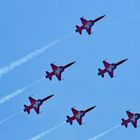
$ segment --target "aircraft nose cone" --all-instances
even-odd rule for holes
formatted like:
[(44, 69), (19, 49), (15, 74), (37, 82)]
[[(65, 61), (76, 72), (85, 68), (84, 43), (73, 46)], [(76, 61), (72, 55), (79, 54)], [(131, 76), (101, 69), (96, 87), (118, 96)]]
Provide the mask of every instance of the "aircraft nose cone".
[(90, 108), (85, 111), (88, 112), (95, 108), (97, 106), (94, 106)]
[(128, 60), (128, 58), (126, 59), (124, 59), (124, 61)]
[(97, 106), (93, 106), (92, 109), (93, 109)]
[(123, 63), (128, 60), (128, 58), (123, 60), (120, 62)]
[(105, 17), (105, 15), (104, 15), (100, 17), (99, 16), (99, 20)]
[(76, 61), (73, 62), (68, 64), (64, 67), (66, 68), (74, 64)]
[(49, 96), (47, 97), (50, 98), (54, 96), (54, 94), (53, 94)]
[(127, 59), (129, 58), (125, 59), (117, 63), (116, 65), (119, 65), (123, 63), (127, 60), (129, 60)]
[(73, 62), (71, 63), (73, 64), (77, 62), (75, 61)]
[(100, 17), (102, 18), (106, 16), (104, 15), (102, 16)]
[(70, 63), (70, 65), (74, 64), (76, 61), (74, 61)]
[(51, 95), (49, 96), (52, 97), (55, 95), (53, 94)]
[(100, 20), (104, 17), (106, 16), (104, 15), (102, 16), (101, 16), (94, 20), (94, 22), (96, 22)]

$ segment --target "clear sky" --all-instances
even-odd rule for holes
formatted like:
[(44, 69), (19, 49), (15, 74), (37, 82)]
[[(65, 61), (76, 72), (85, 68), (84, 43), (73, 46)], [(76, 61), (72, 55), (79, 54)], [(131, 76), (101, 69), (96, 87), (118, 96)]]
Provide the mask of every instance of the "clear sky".
[[(65, 79), (60, 82), (54, 77), (52, 81), (44, 79), (33, 86), (18, 96), (0, 105), (0, 121), (16, 113), (19, 113), (23, 108), (23, 104), (29, 104), (28, 98), (31, 94), (35, 98), (42, 98), (53, 93), (55, 96), (43, 104), (41, 108), (42, 113), (38, 115), (32, 110), (30, 115), (23, 113), (1, 124), (0, 125), (0, 140), (26, 140), (54, 127), (66, 120), (66, 115), (72, 116), (71, 107), (75, 106), (79, 110), (84, 109), (96, 105), (97, 107), (83, 118), (84, 125), (80, 126), (75, 121), (73, 125), (65, 124), (41, 138), (43, 140), (87, 140), (121, 123), (121, 118), (127, 118), (125, 111), (129, 109), (133, 112), (140, 112), (139, 103), (140, 80), (139, 75), (140, 68), (139, 61), (140, 49), (139, 45), (140, 23), (140, 0), (119, 0), (115, 1), (111, 0), (102, 1), (96, 0), (88, 0), (84, 1), (76, 0), (27, 0), (0, 0), (0, 67), (2, 68), (32, 52), (43, 47), (49, 43), (66, 36), (72, 33), (75, 29), (75, 25), (81, 23), (79, 18), (83, 16), (88, 19), (93, 19), (99, 16), (106, 15), (106, 17), (99, 21), (92, 29), (94, 33), (90, 36), (84, 31), (82, 37), (77, 33), (72, 34), (69, 38), (63, 40), (28, 62), (15, 68), (11, 71), (0, 77), (0, 97), (6, 96), (19, 89), (29, 85), (45, 76), (45, 70), (51, 71), (50, 63), (54, 62), (58, 65), (64, 65), (75, 60), (77, 62), (65, 71), (62, 76)], [(138, 140), (140, 136), (139, 128), (135, 129), (130, 125), (128, 129), (122, 126), (99, 139), (103, 140)], [(112, 80), (106, 73), (104, 80), (97, 75), (99, 67), (103, 68), (102, 62), (105, 58), (108, 62), (115, 62), (127, 58), (129, 60), (115, 70), (115, 76)]]

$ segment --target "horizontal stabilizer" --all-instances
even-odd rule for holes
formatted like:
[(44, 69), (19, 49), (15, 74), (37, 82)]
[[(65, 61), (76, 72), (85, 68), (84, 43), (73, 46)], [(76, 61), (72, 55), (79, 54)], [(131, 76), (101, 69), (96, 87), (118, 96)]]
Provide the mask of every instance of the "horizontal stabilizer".
[(128, 123), (127, 120), (123, 119), (122, 120), (121, 126), (122, 125), (123, 125), (127, 128), (128, 127)]
[(98, 75), (102, 75), (100, 76), (104, 77), (104, 70), (102, 70), (98, 68), (98, 72), (99, 70)]
[(25, 109), (24, 107), (24, 112), (28, 112), (26, 113), (30, 114), (30, 111), (29, 106), (25, 105), (24, 104)]
[(82, 27), (79, 27), (77, 24), (76, 26), (76, 30), (75, 31), (80, 33), (78, 34), (82, 34)]
[(47, 75), (45, 77), (50, 79), (51, 81), (52, 79), (52, 74), (47, 71), (46, 72)]
[(67, 118), (66, 122), (71, 124), (72, 126), (73, 119), (72, 121), (71, 117), (67, 116)]

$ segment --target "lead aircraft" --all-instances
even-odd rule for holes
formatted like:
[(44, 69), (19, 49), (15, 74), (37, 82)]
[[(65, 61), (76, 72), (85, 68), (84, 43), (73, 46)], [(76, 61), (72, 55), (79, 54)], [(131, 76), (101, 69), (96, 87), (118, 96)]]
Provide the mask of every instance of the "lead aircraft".
[(76, 25), (76, 30), (75, 31), (80, 33), (78, 34), (82, 34), (82, 31), (85, 29), (90, 36), (91, 34), (91, 29), (92, 27), (95, 23), (96, 22), (103, 18), (104, 17), (106, 16), (104, 15), (102, 16), (97, 18), (93, 20), (86, 20), (85, 18), (81, 17), (80, 19), (82, 23), (82, 26), (80, 26)]

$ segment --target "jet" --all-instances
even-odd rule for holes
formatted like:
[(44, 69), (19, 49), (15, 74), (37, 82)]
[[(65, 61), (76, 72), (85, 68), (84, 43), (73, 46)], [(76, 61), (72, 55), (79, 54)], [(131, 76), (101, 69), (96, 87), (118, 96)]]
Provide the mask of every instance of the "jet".
[(137, 122), (139, 118), (140, 120), (140, 114), (138, 113), (136, 113), (134, 114), (128, 111), (126, 111), (127, 115), (128, 115), (128, 119), (127, 120), (123, 119), (122, 120), (121, 126), (122, 125), (123, 125), (127, 128), (128, 127), (128, 123), (130, 123), (131, 122), (135, 129), (136, 127), (137, 129)]
[(82, 125), (82, 119), (84, 115), (85, 117), (85, 114), (95, 108), (97, 106), (92, 106), (94, 107), (88, 108), (89, 109), (79, 111), (73, 108), (71, 108), (72, 112), (73, 112), (73, 116), (71, 117), (67, 116), (67, 118), (66, 122), (71, 124), (72, 126), (73, 120), (78, 120), (76, 121), (80, 124), (78, 125)]
[(35, 100), (34, 98), (30, 97), (29, 98), (31, 105), (27, 106), (28, 105), (24, 105), (24, 112), (28, 112), (26, 113), (30, 114), (30, 110), (33, 109), (35, 110), (38, 115), (40, 112), (40, 107), (43, 103), (43, 102), (47, 100), (53, 96), (55, 96), (53, 94), (43, 99), (39, 99)]
[(101, 77), (104, 78), (104, 75), (107, 71), (109, 75), (112, 79), (114, 76), (114, 71), (117, 67), (118, 66), (126, 61), (128, 59), (125, 59), (117, 63), (114, 63), (110, 64), (104, 60), (103, 62), (105, 69), (101, 70), (103, 69), (98, 68), (98, 72), (99, 70), (98, 75), (99, 75), (103, 76)]
[(47, 75), (45, 77), (50, 79), (51, 80), (52, 80), (52, 76), (54, 76), (55, 75), (60, 82), (62, 80), (61, 77), (62, 72), (64, 72), (64, 70), (74, 64), (76, 62), (71, 62), (73, 63), (70, 63), (64, 66), (56, 66), (56, 65), (52, 63), (50, 64), (52, 68), (53, 71), (51, 73), (47, 71), (46, 72)]
[(92, 27), (95, 23), (96, 22), (103, 18), (104, 17), (106, 16), (104, 15), (102, 16), (97, 18), (93, 20), (87, 20), (82, 17), (80, 19), (82, 23), (82, 26), (80, 26), (76, 25), (76, 30), (74, 31), (79, 32), (80, 36), (82, 34), (82, 30), (84, 30), (85, 29), (90, 36), (91, 34), (91, 29)]

